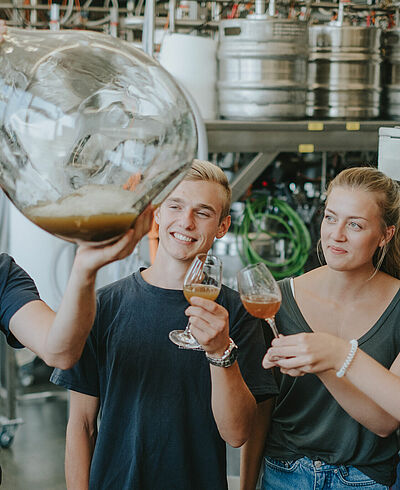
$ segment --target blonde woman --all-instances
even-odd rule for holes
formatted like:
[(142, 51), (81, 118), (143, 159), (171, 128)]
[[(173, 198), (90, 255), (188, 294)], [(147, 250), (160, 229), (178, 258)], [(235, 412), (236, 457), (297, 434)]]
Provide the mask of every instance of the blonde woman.
[[(274, 341), (263, 362), (265, 368), (278, 367), (280, 392), (273, 411), (270, 431), (264, 450), (263, 490), (298, 488), (328, 489), (365, 488), (372, 490), (387, 489), (394, 483), (398, 448), (394, 432), (400, 419), (399, 401), (395, 403), (395, 388), (399, 386), (400, 353), (400, 241), (399, 228), (400, 196), (398, 184), (374, 168), (361, 167), (344, 170), (330, 183), (321, 230), (321, 244), (326, 264), (293, 280), (287, 278), (280, 283), (284, 299), (276, 321), (282, 336)], [(253, 489), (259, 468), (249, 469), (245, 462), (259, 457), (254, 447), (261, 448), (260, 437), (256, 431), (244, 450), (244, 464), (242, 488)]]

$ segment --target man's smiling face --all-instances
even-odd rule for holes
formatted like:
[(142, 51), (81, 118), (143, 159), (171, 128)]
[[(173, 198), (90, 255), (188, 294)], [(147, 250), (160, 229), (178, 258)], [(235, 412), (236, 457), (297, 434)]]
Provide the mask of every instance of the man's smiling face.
[(228, 230), (230, 223), (230, 217), (226, 217), (220, 222), (221, 213), (224, 200), (224, 190), (220, 184), (213, 182), (184, 180), (179, 185), (162, 204), (155, 213), (156, 221), (159, 225), (160, 247), (172, 258), (184, 261), (192, 261), (196, 254), (209, 251), (215, 238), (221, 238)]

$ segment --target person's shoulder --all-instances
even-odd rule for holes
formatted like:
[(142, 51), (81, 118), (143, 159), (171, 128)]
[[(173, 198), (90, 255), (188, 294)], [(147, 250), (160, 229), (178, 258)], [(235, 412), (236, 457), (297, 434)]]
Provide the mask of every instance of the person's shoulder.
[(228, 311), (230, 315), (237, 312), (242, 308), (244, 308), (241, 301), (239, 293), (235, 290), (225, 285), (222, 285), (220, 295), (216, 302), (220, 303)]
[(15, 262), (11, 256), (6, 253), (0, 253), (0, 269), (9, 268), (13, 262), (16, 266)]
[(13, 280), (15, 281), (20, 280), (29, 281), (33, 281), (29, 274), (19, 265), (15, 261), (11, 256), (6, 253), (0, 253), (0, 281), (4, 281)]
[(240, 300), (240, 296), (238, 292), (232, 288), (223, 284), (221, 288), (221, 300), (224, 302), (230, 303), (231, 302), (235, 303)]
[(325, 265), (320, 267), (316, 268), (294, 278), (294, 289), (297, 290), (301, 289), (306, 290), (314, 290), (319, 288), (321, 283), (325, 280), (325, 275), (326, 269)]
[(237, 290), (234, 289), (224, 284), (222, 284), (221, 290), (226, 296), (231, 297), (236, 297), (236, 298), (240, 296)]
[(377, 275), (377, 279), (375, 288), (379, 292), (386, 298), (393, 298), (400, 301), (400, 280), (384, 272), (380, 271)]
[(379, 274), (382, 279), (383, 282), (389, 287), (396, 289), (400, 289), (400, 279), (397, 278), (391, 275), (381, 271), (380, 270)]
[(114, 296), (119, 296), (120, 294), (124, 294), (127, 289), (131, 290), (135, 288), (136, 281), (135, 280), (135, 274), (130, 274), (130, 275), (103, 286), (96, 291), (98, 299), (105, 300)]

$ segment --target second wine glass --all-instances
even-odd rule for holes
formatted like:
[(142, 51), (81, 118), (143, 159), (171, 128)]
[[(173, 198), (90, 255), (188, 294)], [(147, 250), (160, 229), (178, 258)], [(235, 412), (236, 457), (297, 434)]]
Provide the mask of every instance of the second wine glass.
[[(219, 258), (213, 255), (203, 254), (197, 254), (185, 276), (183, 287), (183, 294), (189, 303), (193, 296), (200, 297), (214, 301), (218, 296), (221, 288), (222, 280), (222, 264)], [(169, 333), (170, 340), (180, 347), (185, 349), (200, 350), (204, 350), (190, 332), (190, 320), (184, 330), (174, 330)]]
[(282, 298), (280, 289), (278, 284), (267, 267), (262, 263), (256, 263), (248, 266), (238, 272), (237, 276), (239, 293), (243, 304), (247, 311), (253, 316), (266, 320), (272, 330), (275, 337), (279, 337), (274, 318), (280, 307)]

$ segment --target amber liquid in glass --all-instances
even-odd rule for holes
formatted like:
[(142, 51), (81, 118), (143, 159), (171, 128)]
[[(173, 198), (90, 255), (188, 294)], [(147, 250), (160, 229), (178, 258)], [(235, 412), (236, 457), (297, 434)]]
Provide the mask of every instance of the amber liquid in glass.
[(80, 239), (86, 241), (101, 241), (121, 235), (127, 231), (132, 227), (137, 217), (136, 213), (123, 213), (119, 214), (104, 214), (85, 216), (48, 217), (44, 216), (35, 216), (31, 214), (27, 215), (33, 222), (43, 229), (55, 235), (69, 239)]
[(263, 296), (257, 295), (242, 295), (241, 299), (245, 308), (251, 315), (262, 319), (273, 318), (278, 311), (280, 307), (281, 301), (273, 298), (267, 298)]
[(183, 291), (184, 295), (188, 302), (190, 302), (191, 297), (195, 296), (207, 299), (214, 301), (218, 297), (220, 290), (218, 287), (210, 285), (198, 284), (191, 284), (184, 287)]

